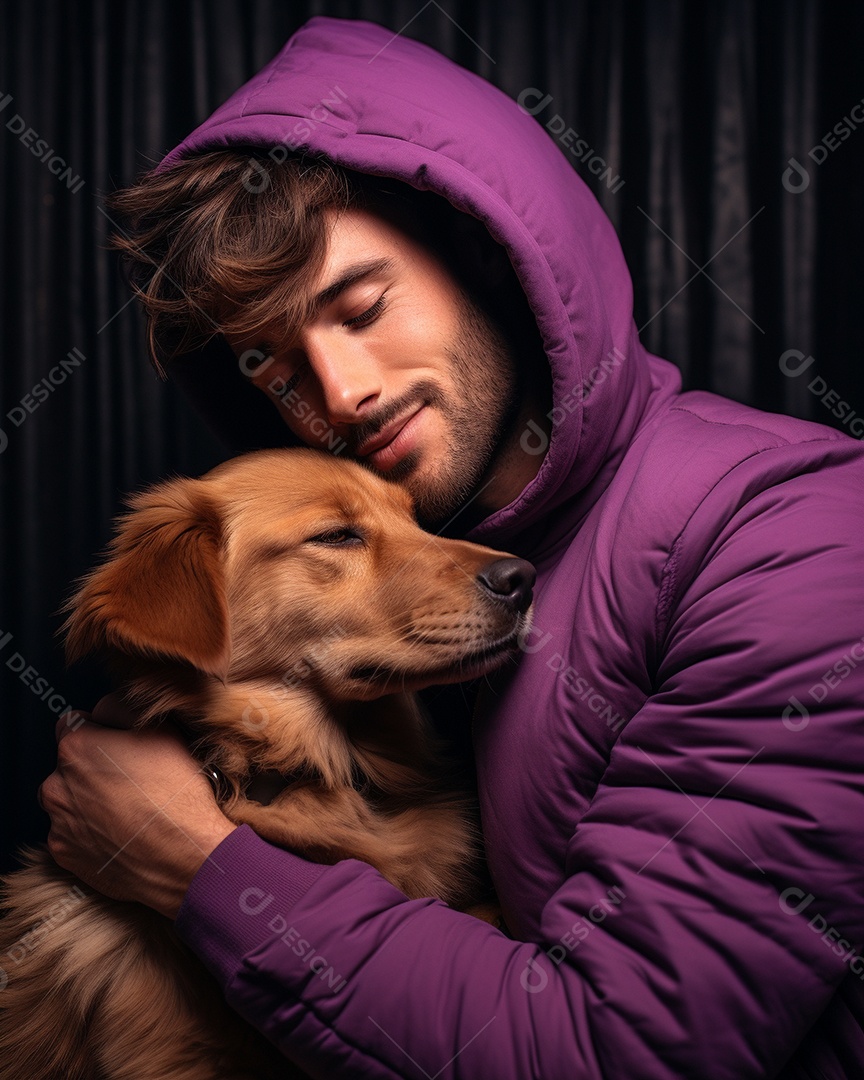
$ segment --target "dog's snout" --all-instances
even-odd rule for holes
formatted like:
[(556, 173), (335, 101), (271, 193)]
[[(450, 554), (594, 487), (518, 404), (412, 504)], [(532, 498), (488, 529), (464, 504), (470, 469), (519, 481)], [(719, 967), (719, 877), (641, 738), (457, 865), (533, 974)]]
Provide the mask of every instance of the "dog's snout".
[(478, 573), (477, 578), (482, 587), (497, 598), (503, 600), (521, 612), (526, 611), (532, 602), (532, 589), (536, 576), (535, 568), (527, 561), (516, 558), (503, 558), (490, 563)]

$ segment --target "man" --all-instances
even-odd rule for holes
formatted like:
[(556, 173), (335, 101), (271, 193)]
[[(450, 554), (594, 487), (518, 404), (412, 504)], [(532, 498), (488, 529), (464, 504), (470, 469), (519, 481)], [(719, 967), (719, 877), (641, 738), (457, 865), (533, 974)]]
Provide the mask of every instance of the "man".
[[(864, 1069), (864, 904), (864, 739), (862, 446), (825, 427), (758, 412), (705, 393), (681, 394), (677, 369), (642, 349), (632, 321), (630, 282), (611, 226), (548, 136), (506, 96), (426, 48), (369, 24), (314, 18), (275, 59), (162, 163), (170, 228), (144, 213), (132, 241), (164, 256), (141, 288), (158, 353), (235, 447), (293, 436), (313, 446), (330, 439), (413, 492), (426, 521), (531, 559), (538, 568), (534, 628), (517, 668), (480, 694), (473, 729), (487, 853), (511, 937), (432, 901), (409, 901), (370, 867), (349, 860), (327, 868), (275, 849), (223, 818), (194, 762), (172, 736), (61, 727), (60, 769), (44, 786), (54, 857), (97, 888), (162, 910), (218, 978), (230, 1003), (313, 1075), (524, 1078), (854, 1077)], [(438, 194), (506, 251), (548, 358), (540, 364), (520, 312), (508, 322), (508, 269), (481, 235), (475, 263), (437, 245), (438, 231), (387, 205), (386, 183), (343, 206), (328, 196), (294, 230), (309, 246), (288, 245), (252, 282), (231, 253), (267, 248), (266, 180), (296, 153)], [(203, 208), (222, 180), (174, 185), (172, 169), (232, 147), (246, 155), (244, 208), (228, 227)], [(183, 232), (212, 253), (177, 279), (166, 243)], [(346, 980), (338, 993), (314, 975), (316, 956)], [(209, 232), (233, 237), (215, 260)], [(463, 288), (456, 267), (492, 285)], [(183, 353), (216, 333), (196, 358)]]

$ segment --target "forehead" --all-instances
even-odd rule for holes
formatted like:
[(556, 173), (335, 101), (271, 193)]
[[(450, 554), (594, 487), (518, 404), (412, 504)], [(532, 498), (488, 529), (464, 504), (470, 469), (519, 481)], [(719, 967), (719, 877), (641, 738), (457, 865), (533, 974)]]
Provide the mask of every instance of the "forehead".
[(352, 462), (331, 460), (314, 451), (267, 451), (248, 460), (238, 459), (222, 468), (217, 481), (218, 497), (225, 520), (230, 523), (232, 532), (266, 532), (272, 528), (304, 530), (308, 525), (371, 522), (378, 520), (400, 522), (413, 519), (412, 500), (405, 489), (374, 476), (361, 466)]
[(325, 214), (326, 255), (320, 271), (310, 288), (313, 293), (329, 284), (346, 266), (368, 260), (377, 256), (394, 257), (405, 263), (413, 264), (424, 251), (423, 246), (410, 232), (381, 212), (371, 208), (350, 208), (339, 212), (332, 211)]

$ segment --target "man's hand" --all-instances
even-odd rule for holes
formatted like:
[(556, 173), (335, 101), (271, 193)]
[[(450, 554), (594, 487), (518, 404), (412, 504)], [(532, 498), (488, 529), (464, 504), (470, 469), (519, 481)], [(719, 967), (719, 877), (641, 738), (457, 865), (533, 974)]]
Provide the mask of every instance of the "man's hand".
[(236, 826), (220, 812), (208, 780), (175, 730), (166, 724), (157, 729), (132, 732), (94, 724), (89, 718), (71, 725), (65, 714), (57, 723), (58, 767), (40, 787), (40, 801), (52, 820), (47, 846), (55, 861), (100, 892), (119, 900), (137, 900), (174, 919), (193, 877), (207, 857)]

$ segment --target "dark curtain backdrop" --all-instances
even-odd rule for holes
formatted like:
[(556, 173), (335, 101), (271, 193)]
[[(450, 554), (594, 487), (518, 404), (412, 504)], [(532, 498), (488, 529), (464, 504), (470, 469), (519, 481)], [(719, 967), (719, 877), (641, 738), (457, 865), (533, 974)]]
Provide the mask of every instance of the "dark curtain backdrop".
[[(105, 542), (124, 493), (172, 472), (202, 472), (224, 456), (173, 387), (158, 382), (145, 357), (142, 322), (104, 245), (107, 225), (99, 197), (153, 163), (274, 54), (289, 35), (313, 14), (371, 19), (428, 43), (517, 96), (531, 87), (530, 106), (552, 95), (536, 117), (554, 133), (573, 128), (593, 153), (575, 164), (618, 227), (634, 279), (637, 320), (647, 346), (679, 364), (687, 386), (711, 389), (749, 403), (851, 428), (864, 399), (858, 320), (864, 293), (861, 181), (864, 153), (862, 45), (864, 26), (861, 3), (658, 0), (504, 4), (491, 0), (302, 3), (285, 0), (96, 0), (76, 2), (5, 1), (0, 16), (0, 158), (2, 162), (2, 366), (0, 370), (0, 493), (2, 500), (2, 583), (0, 587), (0, 686), (2, 690), (0, 852), (7, 866), (18, 843), (42, 840), (48, 824), (35, 801), (36, 788), (54, 761), (53, 722), (65, 701), (89, 708), (105, 683), (93, 669), (65, 671), (56, 634), (62, 600)], [(788, 371), (814, 357), (803, 375), (783, 374), (780, 359)], [(807, 169), (787, 172), (792, 157)]]

